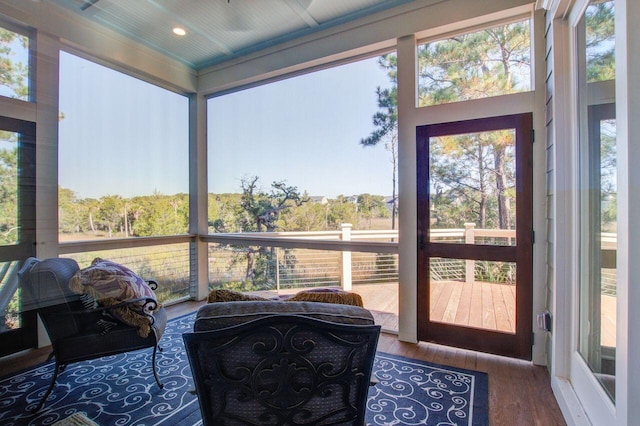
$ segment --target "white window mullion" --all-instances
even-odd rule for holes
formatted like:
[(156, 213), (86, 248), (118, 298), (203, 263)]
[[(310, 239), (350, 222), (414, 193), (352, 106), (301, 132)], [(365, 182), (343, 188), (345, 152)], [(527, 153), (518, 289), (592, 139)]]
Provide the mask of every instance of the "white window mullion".
[(36, 226), (37, 256), (41, 258), (58, 257), (58, 251), (58, 218), (58, 130), (59, 108), (59, 56), (60, 42), (58, 38), (39, 32), (35, 38), (36, 52), (35, 56), (36, 68), (35, 78), (36, 90), (35, 96), (37, 113), (36, 132), (36, 165), (37, 185), (36, 202), (38, 207)]
[(414, 35), (398, 39), (397, 47), (398, 61), (398, 118), (399, 140), (399, 195), (402, 200), (403, 207), (399, 211), (399, 221), (402, 225), (399, 230), (399, 309), (402, 313), (399, 317), (399, 339), (408, 342), (417, 342), (417, 260), (416, 256), (417, 236), (415, 230), (417, 226), (417, 206), (416, 183), (417, 179), (416, 164), (416, 129), (417, 77), (417, 59), (416, 40)]

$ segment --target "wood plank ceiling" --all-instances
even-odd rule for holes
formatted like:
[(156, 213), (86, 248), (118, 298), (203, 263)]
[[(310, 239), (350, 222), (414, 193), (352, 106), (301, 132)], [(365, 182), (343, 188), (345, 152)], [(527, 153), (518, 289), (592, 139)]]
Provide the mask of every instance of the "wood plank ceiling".
[[(380, 12), (416, 0), (187, 0), (51, 0), (56, 3), (95, 22), (104, 25), (186, 64), (196, 70), (337, 25)], [(187, 33), (183, 36), (178, 36), (171, 31), (176, 27), (182, 27)]]

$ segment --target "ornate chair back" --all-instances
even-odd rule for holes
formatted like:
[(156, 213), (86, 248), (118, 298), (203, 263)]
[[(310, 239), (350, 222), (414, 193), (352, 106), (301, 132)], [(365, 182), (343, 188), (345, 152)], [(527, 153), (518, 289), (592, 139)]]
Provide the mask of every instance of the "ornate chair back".
[[(240, 308), (235, 318), (222, 316), (222, 324), (228, 321), (240, 323), (211, 329), (215, 319), (207, 309), (202, 316), (200, 311), (194, 329), (210, 329), (183, 335), (191, 367), (205, 425), (227, 425), (254, 424), (279, 425), (318, 424), (363, 425), (367, 396), (380, 327), (374, 324), (371, 314), (363, 308), (307, 302), (228, 302)], [(291, 312), (273, 313), (273, 309), (265, 309), (271, 304), (287, 308)], [(247, 305), (257, 307), (247, 315)], [(340, 311), (345, 311), (345, 316), (338, 315)]]

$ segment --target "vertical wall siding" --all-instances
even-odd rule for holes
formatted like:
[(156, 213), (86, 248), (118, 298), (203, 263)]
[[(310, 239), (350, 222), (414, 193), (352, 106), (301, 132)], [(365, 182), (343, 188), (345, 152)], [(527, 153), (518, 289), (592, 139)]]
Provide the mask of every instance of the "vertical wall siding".
[[(554, 277), (554, 223), (554, 151), (555, 135), (553, 125), (553, 62), (552, 30), (553, 32), (551, 13), (545, 13), (545, 22), (546, 26), (545, 37), (545, 50), (546, 54), (545, 58), (546, 68), (546, 102), (545, 106), (546, 142), (546, 231), (545, 240), (547, 244), (546, 269), (546, 307), (551, 313), (553, 319), (556, 316), (553, 310), (554, 290), (555, 286)], [(547, 334), (547, 365), (551, 365), (551, 354), (553, 353), (552, 340)]]

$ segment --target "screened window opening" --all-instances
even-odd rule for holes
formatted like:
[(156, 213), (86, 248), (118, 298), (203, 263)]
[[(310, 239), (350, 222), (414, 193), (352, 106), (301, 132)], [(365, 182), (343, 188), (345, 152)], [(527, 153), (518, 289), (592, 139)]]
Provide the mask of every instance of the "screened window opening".
[(188, 156), (188, 98), (62, 51), (60, 65), (59, 176), (59, 241), (143, 237), (185, 234), (188, 230), (189, 215)]
[(351, 223), (354, 230), (384, 230), (397, 229), (397, 139), (396, 59), (392, 53), (212, 98), (208, 102), (208, 145), (209, 233), (261, 232), (316, 232), (340, 230), (343, 223)]
[(590, 3), (585, 12), (584, 21), (585, 31), (585, 35), (586, 77), (588, 83), (615, 79), (615, 27), (614, 23), (615, 9), (615, 1), (599, 1)]
[(2, 96), (27, 101), (29, 100), (29, 38), (25, 35), (10, 30), (0, 26), (0, 96)]
[(531, 32), (529, 19), (470, 33), (455, 36), (442, 40), (432, 41), (418, 45), (418, 106), (422, 107), (523, 92), (531, 90)]

